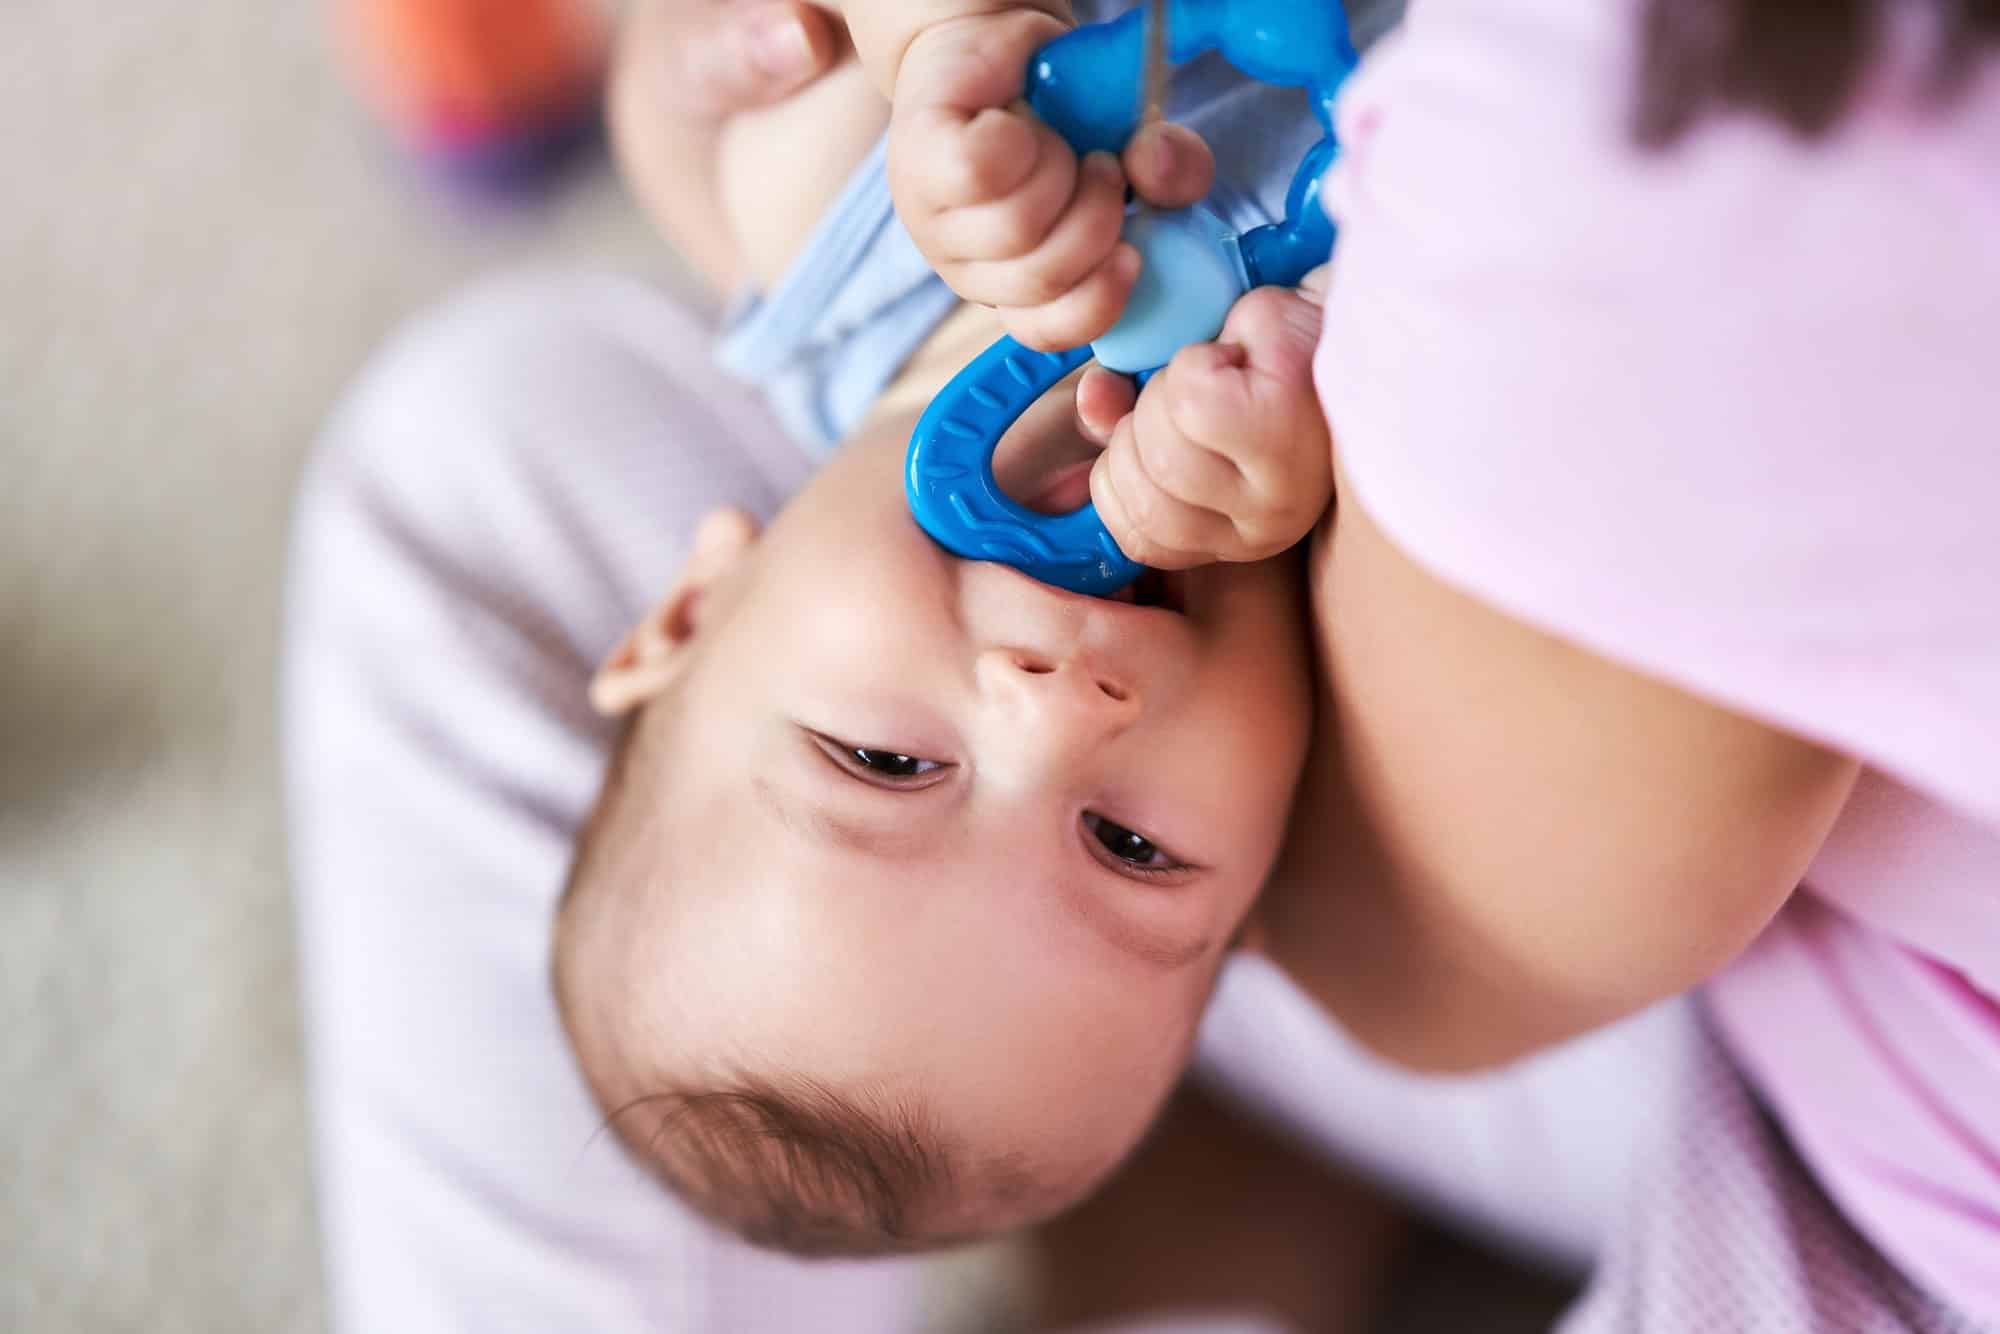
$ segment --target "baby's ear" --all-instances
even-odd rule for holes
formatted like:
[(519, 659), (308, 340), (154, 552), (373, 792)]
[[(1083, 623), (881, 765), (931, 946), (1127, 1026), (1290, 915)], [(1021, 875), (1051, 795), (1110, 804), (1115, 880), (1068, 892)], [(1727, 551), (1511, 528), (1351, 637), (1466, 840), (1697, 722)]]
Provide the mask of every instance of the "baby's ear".
[(607, 716), (620, 716), (649, 702), (675, 680), (687, 662), (688, 650), (701, 631), (705, 599), (725, 574), (732, 570), (755, 543), (759, 532), (757, 521), (741, 509), (730, 507), (711, 511), (698, 526), (687, 562), (661, 601), (627, 633), (598, 670), (590, 686), (590, 701), (598, 712)]

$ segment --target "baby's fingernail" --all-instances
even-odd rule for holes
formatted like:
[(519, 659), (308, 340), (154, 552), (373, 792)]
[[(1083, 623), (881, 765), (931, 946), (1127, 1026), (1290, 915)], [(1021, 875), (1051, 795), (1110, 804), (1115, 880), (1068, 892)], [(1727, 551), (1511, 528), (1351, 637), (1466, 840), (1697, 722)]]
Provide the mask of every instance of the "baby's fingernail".
[(748, 36), (751, 58), (766, 75), (779, 78), (792, 78), (806, 73), (811, 63), (811, 46), (804, 28), (793, 12), (773, 10), (752, 21)]
[(1131, 282), (1136, 280), (1142, 266), (1142, 260), (1139, 251), (1128, 242), (1120, 242), (1112, 258), (1113, 272), (1121, 282)]
[(1119, 180), (1122, 175), (1122, 170), (1116, 158), (1107, 152), (1095, 151), (1085, 155), (1081, 168), (1098, 180), (1109, 183)]
[(1196, 182), (1202, 172), (1207, 150), (1198, 134), (1184, 126), (1162, 122), (1147, 132), (1147, 142), (1140, 151), (1147, 154), (1149, 178), (1168, 189), (1184, 190)]

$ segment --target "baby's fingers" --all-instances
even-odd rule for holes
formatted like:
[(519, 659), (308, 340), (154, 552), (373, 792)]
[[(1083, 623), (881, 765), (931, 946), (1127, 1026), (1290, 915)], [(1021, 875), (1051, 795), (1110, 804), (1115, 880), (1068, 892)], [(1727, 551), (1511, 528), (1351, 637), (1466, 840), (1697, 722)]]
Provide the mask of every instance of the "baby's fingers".
[(1185, 127), (1162, 121), (1141, 128), (1126, 147), (1121, 161), (1134, 190), (1149, 203), (1164, 208), (1182, 208), (1201, 202), (1213, 186), (1215, 166), (1212, 151), (1200, 135)]
[(1010, 198), (1042, 164), (1041, 127), (1010, 108), (990, 108), (969, 114), (950, 107), (920, 107), (898, 114), (891, 124), (888, 169), (891, 190), (900, 208), (917, 223), (929, 222), (948, 209), (970, 208)]
[(1174, 431), (1231, 459), (1254, 487), (1288, 482), (1317, 472), (1312, 455), (1325, 455), (1325, 424), (1312, 383), (1312, 363), (1320, 316), (1319, 307), (1289, 291), (1265, 287), (1244, 298), (1232, 312), (1218, 343), (1185, 348), (1162, 376), (1158, 388)]
[(930, 253), (936, 263), (1014, 260), (1030, 254), (1047, 241), (1087, 185), (1100, 194), (1117, 193), (1122, 200), (1123, 177), (1109, 154), (1094, 155), (1080, 162), (1060, 137), (1046, 127), (1012, 121), (1027, 130), (1033, 149), (1017, 161), (1028, 170), (1003, 196), (948, 207), (939, 212), (929, 229)]
[(1177, 362), (1141, 396), (1130, 423), (1132, 465), (1165, 494), (1188, 505), (1225, 514), (1235, 514), (1245, 499), (1246, 482), (1240, 467), (1228, 454), (1185, 430), (1175, 415), (1177, 381), (1190, 378), (1190, 366), (1213, 367), (1210, 376), (1227, 376), (1232, 365), (1241, 365), (1241, 352), (1225, 346), (1202, 345)]
[(1217, 341), (1242, 348), (1251, 372), (1283, 392), (1311, 384), (1313, 361), (1323, 321), (1322, 289), (1316, 280), (1322, 269), (1307, 277), (1310, 285), (1296, 290), (1265, 286), (1246, 295), (1233, 306)]
[(1124, 214), (1125, 181), (1115, 158), (1106, 152), (1088, 155), (1080, 163), (1054, 131), (1041, 127), (1032, 131), (1034, 145), (1029, 171), (1007, 197), (983, 204), (945, 209), (926, 221), (917, 220), (928, 257), (967, 299), (994, 306), (1039, 304), (1060, 297), (1097, 266), (1117, 242)]
[(1053, 301), (1015, 307), (996, 302), (1004, 325), (1012, 336), (1029, 347), (1045, 351), (1057, 351), (1085, 346), (1114, 326), (1129, 299), (1141, 267), (1140, 255), (1130, 244), (1115, 242), (1110, 254), (1071, 289)]
[[(1047, 305), (1059, 301), (1097, 272), (1119, 245), (1124, 209), (1124, 181), (1116, 161), (1107, 154), (1091, 154), (1074, 174), (1074, 189), (1058, 217), (1042, 236), (1029, 238), (1033, 248), (1015, 255), (939, 266), (942, 273), (961, 296), (978, 303), (1006, 309)], [(1106, 321), (1103, 327), (1090, 331), (1079, 341), (1088, 342), (1114, 321)]]
[(1149, 474), (1139, 456), (1130, 417), (1092, 470), (1090, 491), (1099, 516), (1128, 558), (1158, 569), (1184, 569), (1229, 558), (1239, 545), (1235, 526), (1227, 516), (1176, 497)]
[(1128, 377), (1093, 364), (1085, 372), (1078, 385), (1076, 400), (1077, 423), (1084, 437), (1095, 445), (1108, 446), (1120, 421), (1132, 412), (1138, 396), (1137, 384)]
[[(1035, 140), (1046, 128), (1020, 104), (1030, 55), (1065, 27), (1047, 14), (1019, 8), (1013, 12), (936, 23), (924, 29), (911, 44), (894, 79), (894, 110), (890, 124), (888, 170), (897, 209), (914, 224), (941, 210), (983, 204), (1006, 198), (1026, 180), (1041, 156)], [(880, 25), (866, 11), (904, 8), (900, 5), (850, 6), (846, 17), (865, 61), (870, 60), (868, 30)]]

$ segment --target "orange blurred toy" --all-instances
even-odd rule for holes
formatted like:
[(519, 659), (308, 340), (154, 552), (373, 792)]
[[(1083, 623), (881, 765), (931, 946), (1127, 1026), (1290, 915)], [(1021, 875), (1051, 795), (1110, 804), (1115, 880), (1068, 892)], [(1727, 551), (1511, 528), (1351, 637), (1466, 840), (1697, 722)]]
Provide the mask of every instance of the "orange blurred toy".
[(335, 0), (341, 34), (362, 94), (388, 124), (449, 178), (484, 186), (509, 187), (533, 183), (595, 135), (609, 28), (598, 0)]

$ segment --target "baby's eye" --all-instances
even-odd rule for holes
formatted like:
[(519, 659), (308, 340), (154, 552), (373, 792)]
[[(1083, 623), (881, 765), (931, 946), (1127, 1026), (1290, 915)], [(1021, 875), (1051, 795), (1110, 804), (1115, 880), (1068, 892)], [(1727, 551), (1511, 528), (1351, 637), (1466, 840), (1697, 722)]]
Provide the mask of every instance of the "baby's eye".
[(812, 732), (812, 740), (833, 762), (858, 779), (881, 786), (896, 788), (911, 788), (927, 786), (951, 765), (912, 755), (890, 748), (855, 744)]
[(1087, 813), (1084, 818), (1086, 827), (1099, 844), (1114, 857), (1131, 869), (1146, 872), (1160, 873), (1182, 869), (1184, 865), (1139, 833), (1093, 813)]
[(890, 751), (868, 747), (850, 747), (847, 753), (862, 766), (888, 777), (900, 779), (916, 778), (938, 770), (944, 767), (937, 762)]

